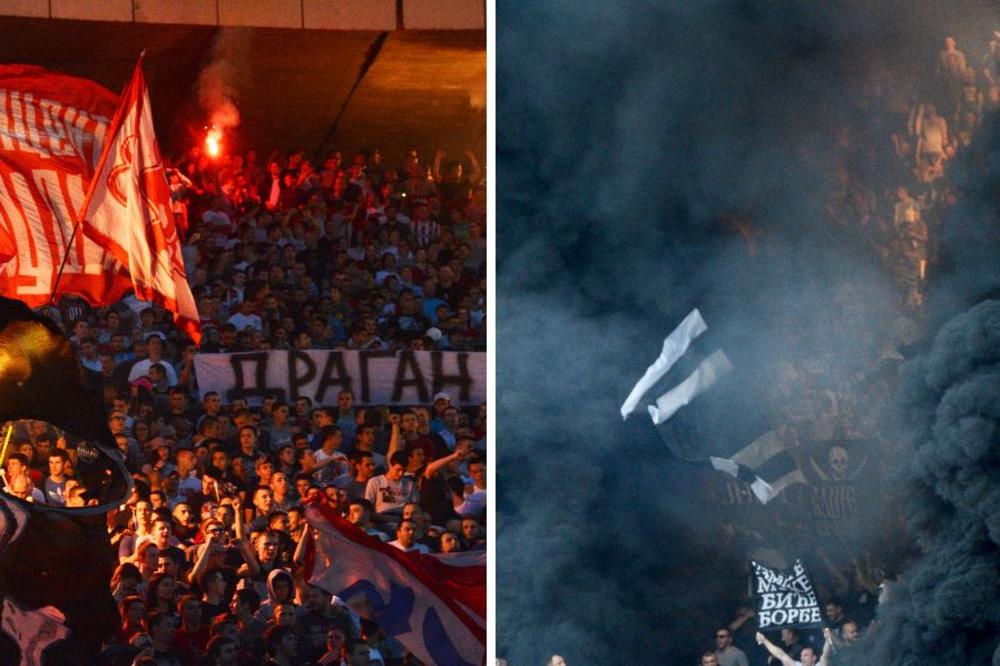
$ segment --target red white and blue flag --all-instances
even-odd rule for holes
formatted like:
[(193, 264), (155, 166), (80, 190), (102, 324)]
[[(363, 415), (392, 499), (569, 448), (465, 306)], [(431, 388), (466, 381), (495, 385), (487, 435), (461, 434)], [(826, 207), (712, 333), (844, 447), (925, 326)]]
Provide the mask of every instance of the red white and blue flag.
[(367, 611), (371, 619), (392, 635), (425, 664), (444, 666), (478, 666), (485, 663), (486, 551), (449, 555), (422, 555), (415, 552), (405, 553), (368, 535), (339, 516), (323, 502), (306, 506), (306, 518), (319, 534), (314, 543), (315, 550), (306, 571), (309, 582), (341, 598), (350, 605)]

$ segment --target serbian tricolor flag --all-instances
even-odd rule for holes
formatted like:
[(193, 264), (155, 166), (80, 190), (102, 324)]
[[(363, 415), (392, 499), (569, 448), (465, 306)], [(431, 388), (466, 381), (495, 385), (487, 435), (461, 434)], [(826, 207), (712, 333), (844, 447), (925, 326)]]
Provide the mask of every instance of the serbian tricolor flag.
[(479, 666), (485, 663), (486, 553), (482, 551), (441, 555), (423, 555), (415, 552), (407, 553), (368, 535), (342, 518), (324, 502), (315, 502), (306, 506), (306, 518), (317, 532), (312, 555), (307, 559), (306, 576), (310, 583), (338, 596), (359, 613), (366, 616), (398, 640), (423, 663), (441, 666)]
[(196, 343), (200, 342), (201, 334), (196, 306), (185, 275), (177, 227), (171, 211), (170, 192), (154, 131), (148, 93), (143, 74), (141, 57), (131, 80), (122, 94), (117, 111), (109, 128), (98, 165), (81, 212), (84, 232), (107, 250), (128, 269), (136, 295), (140, 299), (154, 302), (173, 312), (175, 321)]

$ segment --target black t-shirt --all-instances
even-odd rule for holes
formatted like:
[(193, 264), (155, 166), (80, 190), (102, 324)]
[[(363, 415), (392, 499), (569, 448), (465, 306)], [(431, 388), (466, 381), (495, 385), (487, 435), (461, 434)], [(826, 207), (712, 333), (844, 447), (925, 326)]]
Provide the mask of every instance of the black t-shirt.
[(332, 623), (331, 619), (313, 611), (309, 611), (302, 615), (298, 622), (300, 630), (304, 643), (299, 646), (299, 657), (314, 661), (319, 659), (326, 652), (326, 633)]
[(67, 294), (60, 297), (58, 304), (58, 308), (68, 335), (73, 335), (72, 326), (74, 321), (80, 318), (90, 319), (93, 313), (93, 309), (86, 300), (74, 295)]
[(158, 650), (154, 648), (151, 652), (154, 659), (155, 659), (157, 666), (182, 666), (184, 660), (182, 656), (179, 652), (172, 648), (165, 651)]
[(424, 333), (430, 326), (429, 320), (420, 313), (418, 312), (411, 314), (399, 314), (393, 317), (389, 323), (389, 333), (391, 338), (395, 340), (408, 341), (418, 337), (422, 337)]
[(471, 190), (471, 184), (469, 179), (463, 177), (461, 180), (446, 180), (440, 183), (438, 187), (439, 193), (439, 199), (441, 203), (441, 210), (446, 211), (456, 208), (464, 208), (469, 202)]
[[(447, 478), (440, 473), (431, 479), (424, 478), (420, 487), (421, 497), (420, 506), (430, 514), (431, 522), (436, 525), (445, 525), (449, 520), (458, 518), (454, 511), (451, 493), (456, 492), (461, 495), (463, 488), (460, 477)], [(419, 472), (422, 477), (423, 469)]]
[(229, 600), (224, 597), (216, 604), (211, 604), (203, 600), (201, 603), (202, 609), (202, 616), (201, 623), (207, 625), (211, 625), (213, 619), (218, 616), (229, 612), (230, 608)]

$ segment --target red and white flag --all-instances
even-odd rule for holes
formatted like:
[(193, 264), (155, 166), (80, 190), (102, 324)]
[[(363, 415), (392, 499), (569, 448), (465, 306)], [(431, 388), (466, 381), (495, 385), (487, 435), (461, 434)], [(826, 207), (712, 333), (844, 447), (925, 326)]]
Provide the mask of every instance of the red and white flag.
[(324, 502), (316, 502), (305, 506), (306, 518), (318, 534), (306, 571), (309, 582), (339, 597), (397, 639), (423, 663), (441, 666), (479, 666), (485, 662), (486, 551), (459, 554), (456, 558), (404, 552), (368, 535), (339, 516)]
[(95, 82), (48, 71), (38, 66), (2, 65), (0, 69), (0, 294), (23, 301), (32, 308), (49, 303), (64, 256), (67, 260), (58, 284), (58, 294), (77, 293), (95, 306), (112, 303), (132, 287), (124, 268), (106, 250), (82, 233), (72, 234), (97, 162), (111, 117), (118, 103), (115, 94)]
[(97, 168), (81, 212), (84, 233), (105, 248), (128, 269), (137, 298), (157, 303), (174, 313), (175, 322), (198, 344), (201, 337), (198, 312), (185, 275), (177, 228), (171, 209), (170, 192), (154, 131), (148, 93), (144, 79), (141, 58), (124, 92), (108, 132)]

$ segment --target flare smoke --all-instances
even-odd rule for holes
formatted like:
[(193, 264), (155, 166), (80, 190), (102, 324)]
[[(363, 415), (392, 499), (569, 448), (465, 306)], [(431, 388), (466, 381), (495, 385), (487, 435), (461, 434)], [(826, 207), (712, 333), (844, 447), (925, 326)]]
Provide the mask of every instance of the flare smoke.
[[(714, 630), (732, 620), (733, 605), (720, 601), (746, 585), (737, 575), (745, 556), (726, 533), (705, 534), (706, 517), (692, 509), (693, 483), (663, 452), (663, 444), (620, 429), (619, 405), (669, 329), (695, 306), (704, 313), (714, 348), (723, 349), (747, 384), (717, 421), (719, 426), (762, 407), (788, 359), (813, 361), (825, 376), (855, 377), (873, 368), (883, 350), (870, 345), (890, 338), (900, 298), (859, 222), (849, 229), (834, 228), (823, 209), (847, 161), (839, 139), (883, 151), (898, 118), (873, 115), (869, 101), (904, 117), (950, 32), (975, 63), (998, 16), (991, 2), (803, 1), (679, 0), (661, 3), (623, 2), (498, 3), (498, 157), (498, 281), (497, 652), (515, 664), (540, 663), (557, 651), (571, 663), (695, 663)], [(996, 644), (1000, 589), (997, 562), (997, 417), (996, 350), (962, 363), (957, 355), (997, 343), (986, 330), (998, 320), (985, 304), (954, 323), (926, 360), (907, 370), (914, 468), (905, 483), (912, 497), (911, 523), (927, 555), (904, 577), (896, 600), (880, 614), (881, 631), (867, 647), (877, 664), (926, 663), (929, 655), (948, 655), (941, 663), (978, 663)], [(999, 232), (991, 225), (980, 164), (960, 186), (979, 193), (960, 224), (947, 221), (943, 242), (966, 273), (931, 277), (950, 288), (931, 297), (928, 308), (946, 321), (996, 287)], [(886, 72), (904, 72), (903, 80), (886, 82)]]
[(246, 73), (241, 70), (245, 65), (246, 55), (250, 46), (250, 31), (238, 28), (222, 28), (211, 50), (210, 63), (200, 73), (197, 84), (199, 104), (209, 117), (209, 124), (223, 131), (238, 126), (240, 122), (240, 113), (237, 106), (239, 77)]

